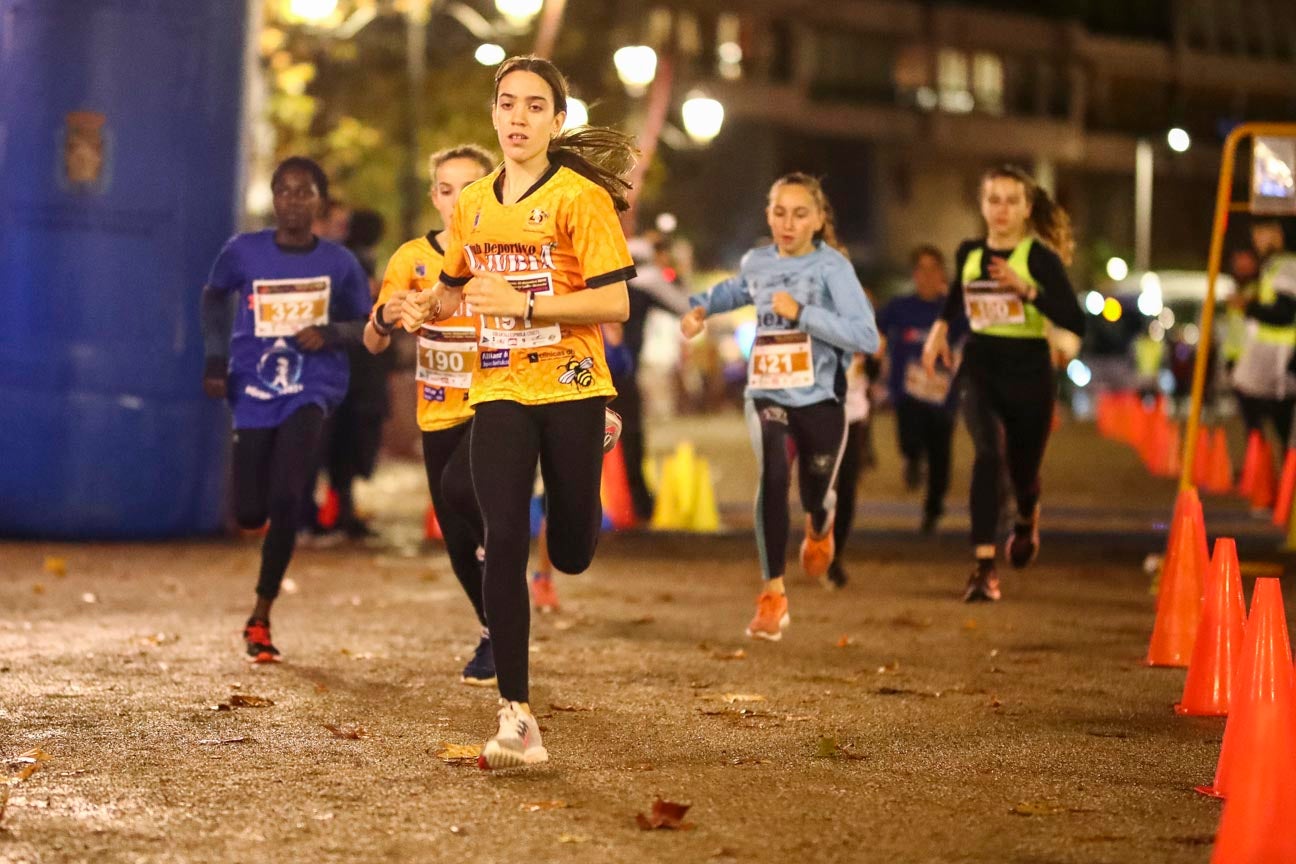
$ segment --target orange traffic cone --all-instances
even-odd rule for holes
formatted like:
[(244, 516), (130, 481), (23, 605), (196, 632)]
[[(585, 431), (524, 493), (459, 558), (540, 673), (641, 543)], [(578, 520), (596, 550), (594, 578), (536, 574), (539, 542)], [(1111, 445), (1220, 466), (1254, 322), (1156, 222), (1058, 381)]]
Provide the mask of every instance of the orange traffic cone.
[(1192, 474), (1192, 483), (1199, 488), (1205, 488), (1208, 483), (1210, 463), (1209, 434), (1205, 426), (1198, 429), (1198, 435), (1194, 454)]
[(1214, 553), (1206, 575), (1206, 597), (1181, 701), (1175, 708), (1177, 714), (1196, 716), (1226, 716), (1229, 712), (1230, 688), (1237, 659), (1241, 656), (1244, 629), (1245, 609), (1236, 544), (1232, 538), (1217, 538)]
[(1267, 439), (1262, 439), (1259, 459), (1250, 494), (1250, 503), (1253, 510), (1260, 511), (1265, 510), (1273, 505), (1275, 494), (1275, 484), (1272, 449)]
[(1216, 494), (1227, 494), (1233, 488), (1233, 470), (1228, 447), (1227, 437), (1223, 427), (1217, 427), (1212, 438), (1207, 479), (1204, 488), (1209, 492)]
[(1200, 621), (1203, 574), (1208, 563), (1204, 524), (1200, 501), (1194, 488), (1180, 490), (1176, 503), (1158, 592), (1156, 617), (1146, 660), (1147, 665), (1181, 667), (1188, 666)]
[(1253, 781), (1226, 801), (1210, 864), (1288, 864), (1296, 860), (1296, 832), (1290, 828), (1296, 819), (1296, 784), (1291, 783), (1296, 770), (1296, 747), (1289, 739), (1259, 765)]
[(619, 441), (611, 451), (604, 455), (600, 491), (600, 496), (604, 513), (609, 518), (613, 528), (620, 531), (635, 526), (636, 519), (629, 489), (624, 456)]
[(336, 526), (340, 511), (340, 502), (337, 492), (330, 486), (327, 490), (324, 503), (318, 508), (316, 520), (319, 526), (326, 529), (330, 529)]
[(433, 504), (429, 503), (425, 512), (425, 523), (424, 538), (428, 540), (439, 540), (444, 539), (435, 511)]
[[(1230, 710), (1213, 786), (1196, 786), (1198, 792), (1217, 797), (1227, 797), (1253, 784), (1267, 761), (1289, 743), (1296, 732), (1292, 724), (1292, 659), (1279, 578), (1261, 578), (1256, 579), (1251, 609), (1245, 630), (1244, 641), (1231, 696)], [(1292, 778), (1288, 775), (1282, 779), (1290, 785)]]
[(1258, 430), (1252, 430), (1248, 437), (1241, 476), (1237, 488), (1237, 493), (1244, 497), (1250, 497), (1254, 485), (1262, 454), (1264, 438), (1262, 433)]
[(1283, 528), (1288, 527), (1294, 492), (1296, 492), (1296, 448), (1289, 448), (1286, 454), (1276, 496), (1272, 521), (1275, 526)]

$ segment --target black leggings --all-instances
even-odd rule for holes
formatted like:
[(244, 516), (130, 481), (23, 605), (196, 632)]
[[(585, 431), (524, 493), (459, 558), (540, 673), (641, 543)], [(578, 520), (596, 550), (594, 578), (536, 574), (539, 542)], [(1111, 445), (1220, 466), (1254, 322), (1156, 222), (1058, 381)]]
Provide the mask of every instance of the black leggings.
[(1016, 499), (1019, 519), (1031, 520), (1040, 498), (1040, 469), (1051, 426), (1054, 407), (1054, 388), (1052, 371), (1045, 356), (1044, 363), (1018, 366), (1010, 374), (990, 374), (984, 369), (964, 366), (963, 413), (975, 450), (970, 494), (971, 538), (973, 546), (995, 545), (1000, 509), (1000, 480), (1005, 462)]
[(1236, 395), (1247, 432), (1259, 430), (1264, 435), (1264, 426), (1266, 419), (1271, 423), (1278, 437), (1279, 451), (1283, 451), (1290, 446), (1290, 435), (1293, 417), (1293, 399), (1272, 399), (1249, 396), (1238, 392)]
[(256, 590), (258, 596), (271, 600), (276, 598), (293, 552), (302, 512), (302, 499), (308, 480), (316, 469), (321, 432), (324, 421), (323, 411), (317, 406), (309, 405), (294, 412), (278, 427), (234, 430), (233, 471), (236, 521), (245, 529), (259, 529), (269, 518), (269, 527), (263, 543), (260, 572)]
[[(578, 574), (588, 568), (597, 546), (602, 518), (600, 494), (605, 401), (602, 397), (531, 406), (509, 401), (494, 401), (477, 404), (471, 434), (472, 479), (485, 529), (484, 610), (490, 630), (500, 695), (509, 701), (528, 702), (530, 604), (526, 578), (530, 544), (529, 511), (537, 460), (545, 486), (546, 536), (552, 565), (563, 573)], [(450, 506), (461, 508), (466, 504), (451, 501)]]
[(790, 487), (790, 468), (787, 446), (789, 435), (796, 446), (800, 497), (803, 509), (810, 515), (813, 529), (818, 533), (823, 531), (836, 507), (835, 482), (847, 438), (843, 404), (832, 400), (793, 408), (758, 399), (745, 403), (749, 431), (759, 464), (759, 480), (755, 511), (756, 535), (763, 579), (782, 578), (785, 569), (789, 526), (788, 494)]
[(906, 461), (927, 460), (927, 486), (924, 507), (925, 514), (938, 517), (944, 513), (944, 500), (950, 483), (952, 438), (954, 426), (954, 414), (945, 407), (910, 398), (901, 398), (896, 406), (897, 428), (899, 447)]
[(484, 535), (481, 516), (473, 490), (469, 455), (472, 421), (446, 429), (422, 432), (422, 443), (424, 459), (430, 493), (452, 568), (470, 601), (480, 623), (486, 625), (485, 609), (483, 602), (482, 569), (476, 553)]
[(836, 482), (836, 500), (834, 526), (835, 554), (839, 559), (845, 547), (853, 524), (860, 476), (868, 463), (867, 456), (869, 425), (867, 420), (849, 423), (846, 428), (846, 440)]

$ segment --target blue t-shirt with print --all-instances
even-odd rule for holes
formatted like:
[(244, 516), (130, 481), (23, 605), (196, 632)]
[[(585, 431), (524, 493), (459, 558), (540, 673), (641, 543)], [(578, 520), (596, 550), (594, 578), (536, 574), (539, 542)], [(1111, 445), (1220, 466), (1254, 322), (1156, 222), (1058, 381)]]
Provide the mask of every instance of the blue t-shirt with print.
[[(690, 306), (706, 308), (708, 316), (750, 305), (756, 305), (758, 345), (763, 334), (780, 339), (789, 332), (809, 334), (813, 383), (787, 388), (747, 388), (745, 397), (768, 400), (787, 407), (800, 407), (828, 400), (842, 401), (845, 393), (845, 372), (855, 352), (874, 353), (880, 344), (873, 310), (848, 258), (829, 246), (818, 241), (810, 253), (794, 257), (781, 256), (774, 245), (752, 249), (742, 258), (739, 274), (689, 298)], [(802, 307), (795, 323), (773, 312), (773, 296), (785, 291)]]
[[(895, 297), (878, 313), (878, 328), (886, 339), (889, 364), (888, 388), (892, 404), (897, 406), (902, 400), (915, 398), (933, 404), (940, 404), (952, 409), (956, 403), (956, 388), (951, 387), (947, 398), (940, 403), (911, 394), (906, 386), (906, 375), (914, 375), (913, 367), (921, 367), (923, 347), (931, 327), (940, 316), (946, 301), (944, 294), (930, 301), (913, 294)], [(966, 321), (951, 323), (947, 341), (954, 347), (966, 333)]]
[(236, 292), (238, 299), (230, 340), (228, 393), (236, 429), (277, 427), (302, 406), (317, 405), (327, 413), (339, 404), (347, 391), (349, 368), (345, 349), (335, 347), (313, 352), (301, 351), (292, 335), (309, 324), (337, 323), (365, 318), (371, 305), (367, 279), (356, 257), (342, 246), (316, 238), (312, 246), (295, 248), (277, 245), (273, 228), (234, 236), (224, 246), (212, 267), (207, 290), (222, 293)]

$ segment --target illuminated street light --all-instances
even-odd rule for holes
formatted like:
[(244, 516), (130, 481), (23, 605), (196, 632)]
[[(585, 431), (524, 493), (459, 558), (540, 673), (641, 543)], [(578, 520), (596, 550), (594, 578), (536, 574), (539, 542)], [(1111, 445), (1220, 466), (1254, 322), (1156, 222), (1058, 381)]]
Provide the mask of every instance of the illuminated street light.
[(1174, 127), (1169, 130), (1167, 134), (1167, 142), (1171, 149), (1178, 153), (1186, 152), (1191, 147), (1191, 139), (1189, 133), (1181, 127)]
[(287, 7), (287, 13), (290, 18), (315, 23), (323, 21), (331, 17), (337, 10), (338, 0), (289, 0)]
[(519, 27), (527, 25), (542, 9), (544, 0), (495, 0), (496, 9), (512, 24)]
[(483, 43), (477, 49), (474, 55), (476, 61), (485, 66), (496, 66), (503, 62), (506, 56), (506, 52), (502, 46), (492, 43)]
[(563, 131), (573, 128), (588, 125), (588, 108), (585, 102), (578, 98), (569, 96), (567, 100), (567, 107), (565, 120), (563, 126)]
[(642, 94), (655, 77), (657, 65), (657, 54), (651, 47), (640, 45), (622, 47), (614, 53), (613, 60), (619, 78), (630, 94), (637, 96)]
[(717, 136), (723, 124), (724, 110), (721, 102), (696, 92), (689, 95), (681, 107), (685, 131), (694, 142), (701, 144), (707, 144)]
[(1129, 269), (1127, 262), (1123, 258), (1116, 256), (1109, 258), (1106, 264), (1106, 272), (1109, 278), (1115, 281), (1120, 281), (1128, 277)]
[(1096, 291), (1091, 291), (1086, 295), (1085, 304), (1086, 311), (1095, 316), (1100, 315), (1103, 311), (1105, 299), (1103, 295)]
[(1157, 273), (1150, 271), (1142, 275), (1140, 282), (1141, 291), (1138, 297), (1137, 304), (1139, 311), (1146, 316), (1159, 316), (1164, 308), (1161, 280)]

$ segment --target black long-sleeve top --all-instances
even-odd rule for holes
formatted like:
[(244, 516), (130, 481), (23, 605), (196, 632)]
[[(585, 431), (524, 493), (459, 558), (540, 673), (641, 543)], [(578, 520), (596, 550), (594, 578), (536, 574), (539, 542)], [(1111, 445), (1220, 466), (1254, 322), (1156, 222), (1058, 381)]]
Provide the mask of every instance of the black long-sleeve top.
[[(1061, 259), (1044, 243), (1037, 241), (1032, 244), (1027, 257), (1027, 264), (1031, 277), (1038, 284), (1038, 295), (1031, 303), (1056, 326), (1083, 337), (1085, 329), (1085, 318)], [(989, 247), (984, 239), (963, 241), (956, 252), (954, 273), (941, 318), (948, 323), (958, 319), (966, 320), (963, 286), (963, 272), (969, 253), (978, 248), (982, 249), (982, 266), (978, 279), (989, 279), (988, 266), (992, 257), (1008, 260), (1013, 250), (1000, 250)], [(973, 333), (972, 339), (1001, 339), (1005, 337), (984, 336)]]

